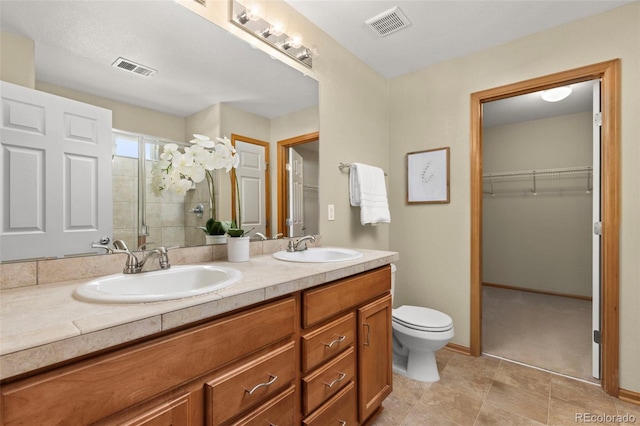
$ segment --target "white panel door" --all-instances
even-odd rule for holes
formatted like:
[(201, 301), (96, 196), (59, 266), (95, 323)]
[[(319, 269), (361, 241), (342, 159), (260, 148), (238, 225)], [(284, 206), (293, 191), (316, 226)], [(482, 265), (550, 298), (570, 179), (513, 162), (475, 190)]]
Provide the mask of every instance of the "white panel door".
[(600, 311), (601, 281), (601, 273), (600, 269), (601, 261), (601, 236), (599, 230), (601, 219), (601, 190), (600, 186), (601, 166), (601, 129), (600, 82), (598, 79), (593, 86), (593, 114), (594, 118), (593, 127), (593, 175), (592, 179), (593, 185), (593, 216), (594, 230), (592, 240), (592, 315), (593, 332), (592, 355), (592, 374), (594, 378), (600, 379), (601, 355), (601, 346), (599, 342), (599, 335), (601, 327)]
[(9, 83), (0, 82), (0, 125), (0, 162), (2, 169), (0, 176), (0, 197), (3, 203), (0, 212), (0, 261), (41, 257), (55, 257), (92, 252), (91, 242), (112, 234), (111, 119), (111, 111)]
[(236, 172), (239, 186), (242, 228), (247, 231), (254, 227), (252, 233), (259, 232), (266, 235), (267, 222), (266, 215), (266, 172), (265, 147), (260, 145), (240, 141), (236, 140), (235, 146), (240, 159)]
[(287, 166), (288, 176), (288, 189), (289, 193), (287, 222), (288, 234), (289, 237), (301, 236), (304, 232), (304, 215), (303, 158), (300, 154), (296, 152), (294, 148), (290, 147), (288, 151), (288, 162)]

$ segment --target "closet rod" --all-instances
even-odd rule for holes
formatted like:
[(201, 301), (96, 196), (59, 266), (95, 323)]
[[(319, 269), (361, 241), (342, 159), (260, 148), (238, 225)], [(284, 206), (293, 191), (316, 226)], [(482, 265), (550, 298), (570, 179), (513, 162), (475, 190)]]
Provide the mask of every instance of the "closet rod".
[(592, 166), (585, 166), (581, 167), (575, 167), (547, 169), (493, 173), (483, 174), (483, 182), (489, 182), (491, 186), (491, 191), (483, 191), (484, 194), (495, 196), (494, 182), (523, 179), (523, 178), (532, 179), (532, 191), (533, 195), (537, 195), (537, 178), (558, 179), (567, 178), (574, 178), (587, 177), (587, 193), (590, 193), (592, 189)]
[(531, 170), (504, 172), (483, 174), (483, 180), (489, 180), (491, 181), (499, 179), (506, 180), (510, 178), (544, 177), (554, 178), (573, 177), (577, 177), (586, 176), (592, 173), (592, 166), (584, 166), (582, 167), (572, 167), (547, 169)]

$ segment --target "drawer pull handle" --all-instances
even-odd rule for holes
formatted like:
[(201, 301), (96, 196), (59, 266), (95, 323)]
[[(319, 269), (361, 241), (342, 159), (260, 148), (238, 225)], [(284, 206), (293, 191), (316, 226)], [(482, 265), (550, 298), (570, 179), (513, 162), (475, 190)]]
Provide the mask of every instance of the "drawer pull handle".
[(364, 346), (370, 346), (370, 325), (367, 323), (365, 323), (362, 325), (367, 327), (366, 342), (364, 342)]
[(252, 390), (245, 389), (245, 393), (246, 392), (250, 395), (251, 395), (259, 388), (268, 386), (272, 384), (276, 381), (278, 377), (276, 376), (270, 375), (270, 380), (267, 382), (258, 384), (251, 389)]
[(344, 373), (339, 372), (339, 377), (331, 382), (332, 383), (324, 383), (328, 388), (332, 388), (335, 384), (343, 380), (346, 376), (346, 374)]
[(334, 340), (329, 343), (325, 343), (324, 345), (329, 348), (333, 347), (333, 345), (339, 343), (343, 342), (346, 338), (346, 336), (339, 336), (338, 338)]
[(338, 419), (338, 421), (340, 426), (345, 426), (347, 425), (347, 421)]

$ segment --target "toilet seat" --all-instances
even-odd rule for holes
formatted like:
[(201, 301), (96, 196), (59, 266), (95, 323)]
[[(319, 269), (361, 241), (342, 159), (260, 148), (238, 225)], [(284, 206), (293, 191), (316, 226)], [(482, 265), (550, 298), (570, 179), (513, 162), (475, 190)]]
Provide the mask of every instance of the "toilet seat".
[(414, 330), (432, 332), (444, 332), (453, 329), (453, 321), (448, 315), (436, 310), (424, 307), (407, 305), (404, 305), (392, 311), (392, 320), (398, 324)]

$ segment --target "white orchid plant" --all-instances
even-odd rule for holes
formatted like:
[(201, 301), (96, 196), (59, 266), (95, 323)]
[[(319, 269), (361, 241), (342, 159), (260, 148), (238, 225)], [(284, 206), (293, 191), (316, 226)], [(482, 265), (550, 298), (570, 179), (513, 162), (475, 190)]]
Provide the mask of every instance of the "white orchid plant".
[[(228, 173), (237, 167), (239, 163), (239, 156), (228, 138), (217, 138), (214, 142), (206, 136), (194, 133), (194, 139), (190, 141), (191, 145), (181, 149), (176, 143), (165, 144), (159, 160), (154, 165), (152, 171), (152, 187), (156, 195), (162, 195), (164, 191), (171, 191), (179, 195), (185, 195), (194, 184), (207, 180), (211, 204), (211, 216), (205, 227), (200, 228), (206, 233), (212, 235), (223, 234), (236, 224), (224, 224), (216, 219), (215, 192), (213, 176), (213, 171), (223, 169)], [(239, 220), (236, 228), (240, 228)]]

